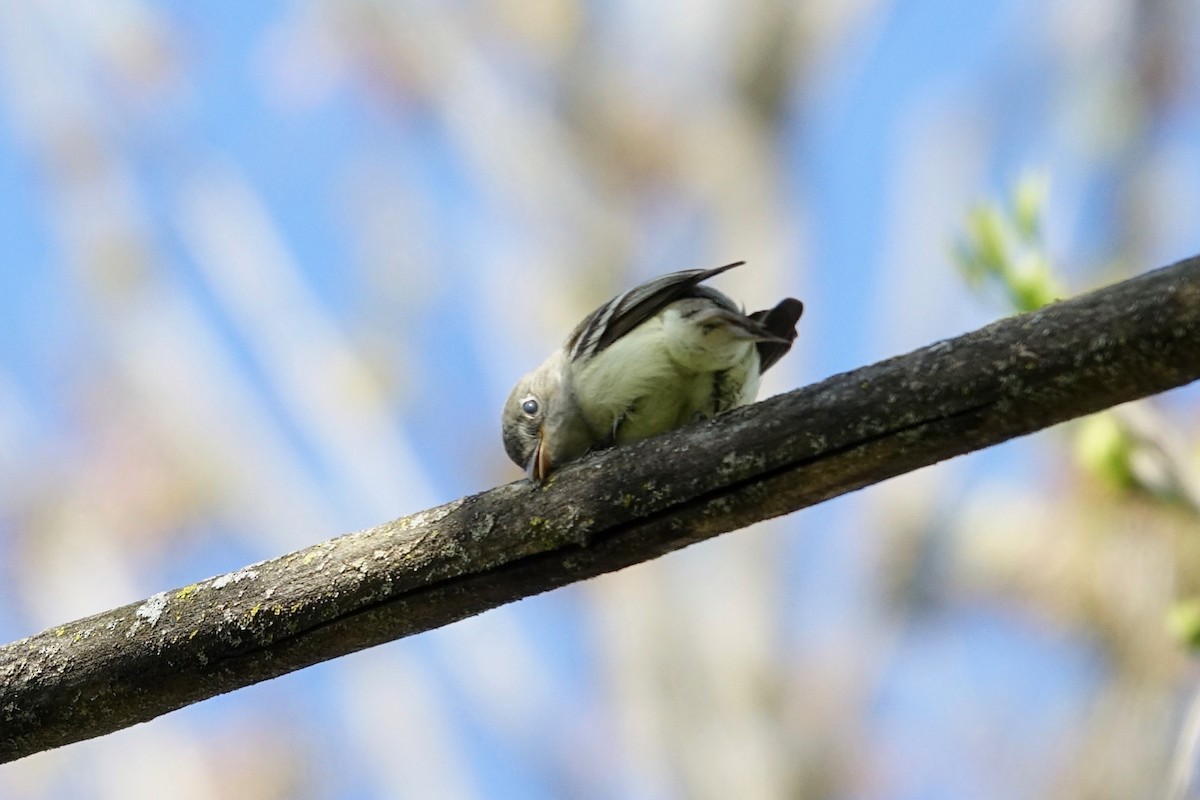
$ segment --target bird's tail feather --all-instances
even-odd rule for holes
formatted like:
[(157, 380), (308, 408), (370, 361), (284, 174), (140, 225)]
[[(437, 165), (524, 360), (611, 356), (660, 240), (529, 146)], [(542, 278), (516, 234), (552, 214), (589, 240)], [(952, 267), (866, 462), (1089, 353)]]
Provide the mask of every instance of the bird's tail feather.
[(760, 373), (764, 372), (788, 352), (797, 335), (796, 325), (802, 315), (804, 308), (802, 301), (792, 298), (785, 298), (772, 309), (755, 312), (748, 317), (771, 334), (771, 338), (759, 340), (757, 347), (760, 359)]

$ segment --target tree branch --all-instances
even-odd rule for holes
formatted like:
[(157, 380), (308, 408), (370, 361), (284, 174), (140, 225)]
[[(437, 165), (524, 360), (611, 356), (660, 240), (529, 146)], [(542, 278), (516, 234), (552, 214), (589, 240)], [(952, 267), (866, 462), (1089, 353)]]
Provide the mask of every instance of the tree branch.
[(709, 537), (812, 505), (905, 472), (1200, 378), (1200, 256), (1110, 287), (800, 389), (649, 441), (607, 451), (567, 467), (543, 488), (521, 481), (65, 625), (0, 648), (0, 762), (124, 728), (200, 700), (371, 646), (443, 625), (514, 600), (650, 559)]

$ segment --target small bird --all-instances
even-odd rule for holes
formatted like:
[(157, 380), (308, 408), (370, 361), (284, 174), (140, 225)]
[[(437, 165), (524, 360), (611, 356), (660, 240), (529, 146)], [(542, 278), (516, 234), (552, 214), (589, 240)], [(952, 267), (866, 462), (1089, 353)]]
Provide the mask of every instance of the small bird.
[(788, 297), (771, 309), (745, 315), (729, 297), (700, 283), (746, 262), (737, 262), (712, 269), (681, 271), (661, 276), (615, 297), (584, 318), (557, 351), (519, 381), (506, 401), (502, 417), (503, 440), (508, 456), (536, 482), (544, 482), (553, 470), (592, 451), (643, 439), (749, 403), (756, 398), (760, 375), (789, 351), (804, 304)]

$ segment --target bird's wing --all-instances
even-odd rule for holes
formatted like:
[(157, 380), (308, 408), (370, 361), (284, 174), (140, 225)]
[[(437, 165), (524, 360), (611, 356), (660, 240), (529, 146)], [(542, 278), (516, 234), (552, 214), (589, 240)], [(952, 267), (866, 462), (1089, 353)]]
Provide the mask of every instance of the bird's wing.
[(795, 327), (803, 312), (804, 307), (802, 302), (793, 298), (786, 298), (771, 309), (754, 312), (749, 317), (778, 338), (772, 341), (759, 341), (757, 345), (760, 361), (760, 374), (764, 372), (790, 350), (791, 344), (797, 335)]
[(736, 262), (712, 269), (681, 271), (665, 275), (640, 285), (614, 298), (598, 308), (581, 321), (568, 338), (565, 347), (572, 362), (589, 359), (656, 314), (673, 301), (690, 295), (700, 283), (720, 273), (745, 263)]

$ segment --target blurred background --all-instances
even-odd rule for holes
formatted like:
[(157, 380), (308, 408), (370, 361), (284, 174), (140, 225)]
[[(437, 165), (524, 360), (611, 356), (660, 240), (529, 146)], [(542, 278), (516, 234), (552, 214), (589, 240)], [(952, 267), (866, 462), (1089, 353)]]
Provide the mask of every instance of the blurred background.
[[(796, 349), (764, 381), (769, 395), (975, 328), (991, 319), (1200, 253), (1200, 7), (1188, 0), (854, 0), (850, 2), (413, 1), (187, 2), (8, 0), (0, 5), (0, 625), (3, 641), (519, 478), (500, 447), (499, 410), (513, 382), (550, 352), (585, 312), (656, 273), (749, 260), (715, 284), (754, 310), (793, 294), (808, 305)], [(1196, 797), (1199, 669), (1187, 653), (1200, 627), (1200, 526), (1195, 482), (1200, 395), (1193, 387), (938, 466), (646, 564), (193, 706), (141, 726), (0, 767), (0, 798), (1107, 798)]]

